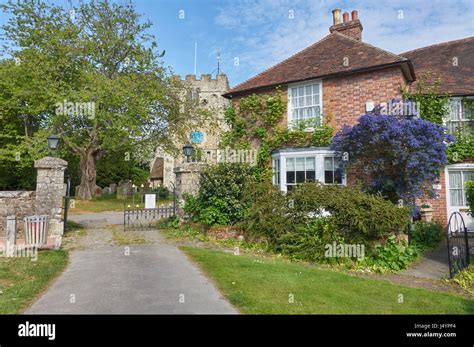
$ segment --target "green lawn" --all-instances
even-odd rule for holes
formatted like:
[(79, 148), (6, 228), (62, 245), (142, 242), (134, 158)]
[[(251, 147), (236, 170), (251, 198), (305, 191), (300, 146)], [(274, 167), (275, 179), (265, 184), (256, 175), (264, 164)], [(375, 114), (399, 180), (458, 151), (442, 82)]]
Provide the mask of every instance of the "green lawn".
[(213, 279), (220, 290), (242, 313), (253, 314), (456, 314), (467, 313), (474, 314), (474, 301), (458, 296), (392, 284), (385, 281), (358, 277), (330, 270), (316, 268), (301, 264), (290, 263), (284, 260), (242, 255), (235, 255), (218, 251), (187, 247), (183, 247), (184, 251)]
[(33, 261), (29, 258), (0, 258), (0, 314), (12, 314), (19, 313), (31, 303), (39, 294), (43, 292), (54, 278), (64, 269), (67, 264), (68, 260), (67, 252), (59, 250), (52, 250), (39, 252), (37, 261)]
[[(92, 212), (117, 211), (123, 211), (124, 207), (131, 208), (137, 207), (144, 208), (144, 204), (142, 202), (143, 198), (140, 194), (136, 194), (133, 200), (131, 196), (125, 201), (121, 199), (117, 199), (115, 195), (112, 195), (97, 197), (89, 201), (74, 199), (74, 207), (69, 208), (70, 213), (74, 214)], [(172, 203), (172, 200), (168, 199), (157, 199), (157, 206), (163, 204), (168, 204)]]

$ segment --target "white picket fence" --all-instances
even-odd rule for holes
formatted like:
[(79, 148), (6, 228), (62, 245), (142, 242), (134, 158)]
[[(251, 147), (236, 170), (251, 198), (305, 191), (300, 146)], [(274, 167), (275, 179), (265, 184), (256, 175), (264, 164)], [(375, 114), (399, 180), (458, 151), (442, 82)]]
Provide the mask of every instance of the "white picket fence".
[(47, 239), (49, 226), (49, 220), (47, 215), (37, 215), (35, 216), (29, 216), (24, 218), (24, 229), (25, 241), (26, 245), (31, 246), (42, 247), (47, 243)]

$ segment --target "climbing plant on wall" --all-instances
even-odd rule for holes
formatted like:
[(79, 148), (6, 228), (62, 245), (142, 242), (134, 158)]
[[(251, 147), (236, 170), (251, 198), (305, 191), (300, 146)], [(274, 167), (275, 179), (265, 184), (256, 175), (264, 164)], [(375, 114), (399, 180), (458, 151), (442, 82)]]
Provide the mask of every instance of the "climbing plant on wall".
[(269, 161), (271, 152), (277, 148), (290, 146), (294, 147), (325, 146), (329, 145), (334, 131), (328, 124), (330, 117), (326, 116), (322, 125), (309, 121), (293, 124), (289, 127), (283, 120), (286, 115), (286, 105), (282, 91), (278, 90), (273, 94), (265, 94), (261, 95), (253, 94), (247, 97), (240, 99), (238, 103), (228, 108), (225, 113), (225, 119), (230, 129), (221, 136), (221, 146), (239, 149), (248, 149), (253, 148), (258, 150), (257, 164), (258, 168), (257, 173), (262, 174), (269, 174)]
[[(427, 120), (435, 124), (443, 125), (443, 119), (450, 113), (449, 102), (449, 96), (445, 93), (440, 93), (441, 79), (434, 79), (430, 72), (419, 76), (415, 89), (410, 92), (408, 89), (402, 90), (404, 99), (416, 101), (419, 108), (419, 114), (422, 119)], [(455, 140), (446, 149), (446, 153), (448, 157), (449, 163), (463, 162), (467, 158), (474, 158), (474, 134), (459, 128), (453, 135)], [(467, 99), (463, 101), (467, 114), (474, 116), (474, 100)]]
[(410, 90), (406, 89), (402, 90), (403, 98), (407, 100), (415, 101), (419, 107), (418, 111), (421, 118), (429, 121), (435, 124), (442, 125), (443, 123), (443, 118), (449, 113), (449, 96), (440, 92), (441, 79), (434, 79), (429, 72), (418, 77), (417, 83), (414, 90)]

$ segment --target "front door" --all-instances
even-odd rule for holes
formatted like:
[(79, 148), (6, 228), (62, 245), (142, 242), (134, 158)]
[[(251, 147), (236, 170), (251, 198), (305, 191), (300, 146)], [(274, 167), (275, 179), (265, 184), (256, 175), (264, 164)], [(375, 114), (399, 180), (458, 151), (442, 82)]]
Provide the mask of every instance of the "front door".
[(470, 164), (464, 164), (464, 166), (460, 164), (452, 165), (447, 167), (447, 177), (446, 181), (447, 185), (447, 206), (448, 218), (454, 212), (459, 212), (462, 216), (469, 232), (474, 232), (474, 219), (472, 215), (468, 213), (469, 209), (467, 205), (466, 196), (465, 183), (474, 180), (474, 165)]

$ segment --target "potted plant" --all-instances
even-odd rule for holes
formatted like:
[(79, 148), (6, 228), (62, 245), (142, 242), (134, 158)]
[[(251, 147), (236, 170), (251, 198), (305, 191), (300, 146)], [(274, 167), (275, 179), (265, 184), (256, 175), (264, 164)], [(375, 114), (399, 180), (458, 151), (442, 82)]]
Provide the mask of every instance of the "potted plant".
[(433, 208), (428, 204), (425, 203), (421, 205), (421, 211), (420, 209), (421, 218), (423, 221), (430, 222), (432, 221), (433, 213)]

